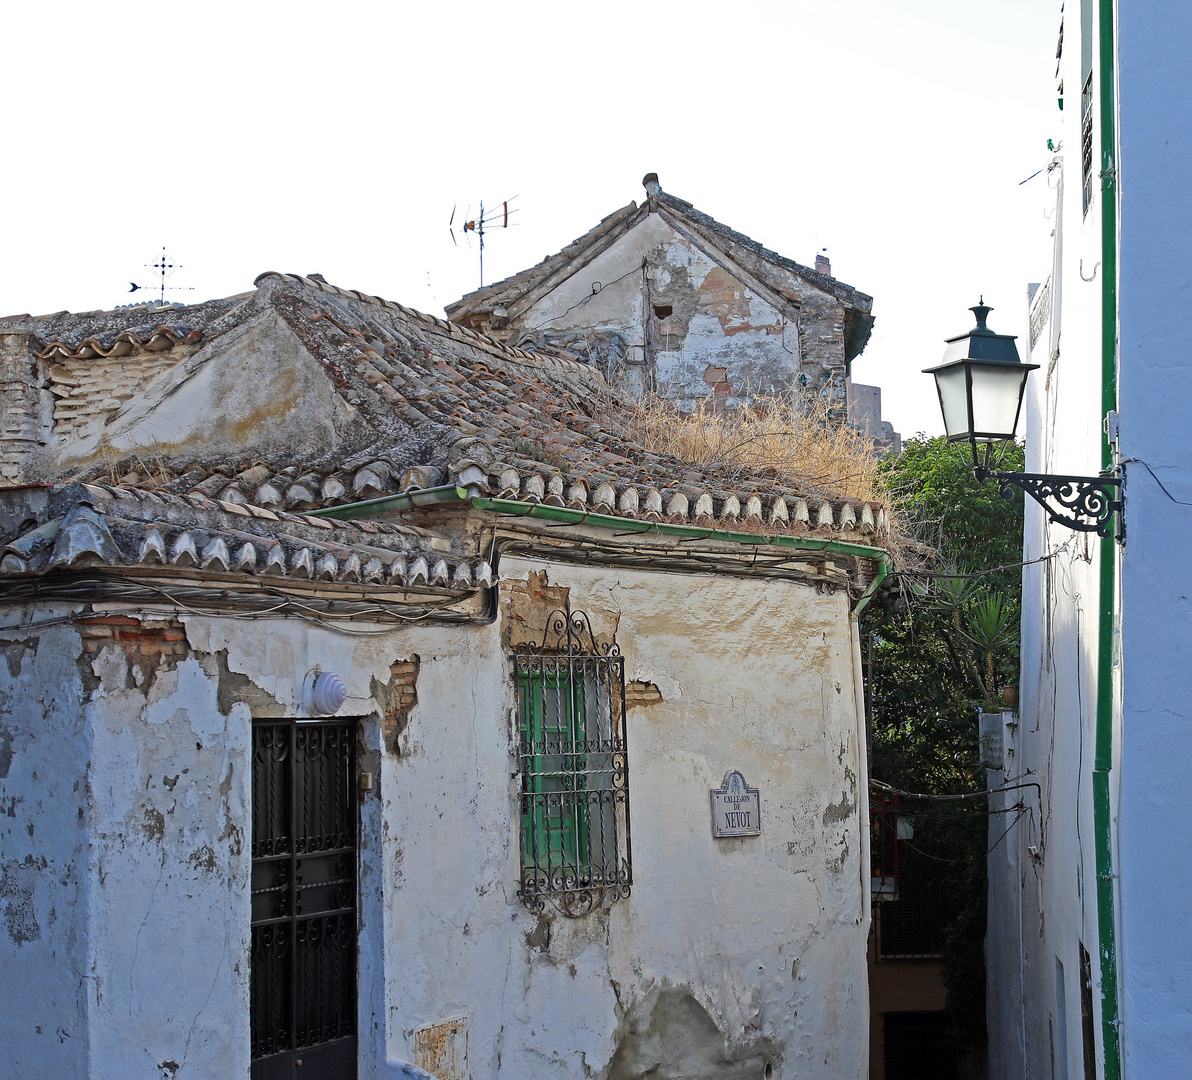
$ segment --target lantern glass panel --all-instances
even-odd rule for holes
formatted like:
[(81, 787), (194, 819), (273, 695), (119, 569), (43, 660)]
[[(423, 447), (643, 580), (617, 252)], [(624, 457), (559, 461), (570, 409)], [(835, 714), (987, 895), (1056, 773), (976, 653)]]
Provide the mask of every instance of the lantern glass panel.
[(935, 371), (936, 382), (941, 404), (947, 437), (951, 439), (967, 437), (970, 429), (965, 365), (959, 365)]
[(970, 364), (973, 425), (973, 433), (979, 441), (1009, 440), (1014, 437), (1020, 402), (1029, 368), (1024, 365), (992, 365)]

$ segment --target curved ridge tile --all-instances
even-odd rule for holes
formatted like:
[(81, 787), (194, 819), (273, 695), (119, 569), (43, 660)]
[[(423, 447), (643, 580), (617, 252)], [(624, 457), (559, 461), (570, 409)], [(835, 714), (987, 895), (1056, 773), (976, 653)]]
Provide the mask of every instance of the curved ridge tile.
[(226, 572), (231, 568), (231, 560), (226, 543), (222, 537), (216, 536), (209, 540), (201, 552), (200, 561), (200, 566), (205, 569), (214, 569), (219, 571)]

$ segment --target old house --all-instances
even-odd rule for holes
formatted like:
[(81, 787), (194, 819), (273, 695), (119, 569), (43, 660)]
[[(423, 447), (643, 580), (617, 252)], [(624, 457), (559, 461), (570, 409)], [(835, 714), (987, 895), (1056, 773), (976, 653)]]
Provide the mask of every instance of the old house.
[[(641, 206), (633, 202), (605, 218), (595, 228), (532, 268), (461, 298), (446, 308), (449, 320), (507, 342), (579, 357), (634, 394), (657, 393), (688, 411), (699, 401), (722, 409), (776, 393), (795, 393), (850, 416), (851, 361), (864, 349), (873, 327), (872, 298), (832, 276), (829, 259), (819, 254), (813, 269), (783, 257), (662, 190), (656, 173), (643, 180), (647, 195)], [(880, 402), (875, 429), (880, 433)]]
[(529, 1077), (864, 1078), (867, 1066), (866, 946), (869, 913), (867, 786), (856, 615), (887, 571), (883, 507), (789, 487), (781, 478), (669, 459), (634, 439), (633, 405), (588, 364), (528, 351), (320, 278), (263, 273), (252, 292), (206, 304), (0, 319), (5, 489), (0, 489), (0, 968), (10, 991), (0, 1018), (0, 1058), (20, 1077), (353, 1077)]
[[(1055, 119), (1063, 140), (1046, 170), (1054, 196), (1052, 273), (1030, 292), (1029, 358), (1035, 365), (1024, 403), (1028, 471), (1056, 476), (1108, 477), (1121, 491), (1125, 511), (1107, 515), (1107, 537), (1053, 521), (1033, 500), (1026, 500), (1020, 711), (995, 727), (996, 784), (1022, 787), (992, 797), (993, 808), (1022, 818), (989, 856), (989, 1073), (994, 1080), (1025, 1076), (1135, 1078), (1187, 1075), (1192, 1035), (1192, 942), (1185, 913), (1192, 858), (1188, 778), (1192, 755), (1189, 607), (1192, 573), (1186, 551), (1192, 484), (1186, 433), (1192, 398), (1184, 292), (1188, 278), (1187, 179), (1192, 156), (1186, 52), (1192, 47), (1192, 11), (1181, 6), (1156, 19), (1153, 8), (1126, 0), (1069, 0), (1064, 7), (1057, 76), (1063, 111)], [(1078, 508), (1075, 489), (1065, 493), (1069, 508)], [(1005, 825), (991, 827), (991, 847)], [(1103, 490), (1092, 505), (1116, 495)]]

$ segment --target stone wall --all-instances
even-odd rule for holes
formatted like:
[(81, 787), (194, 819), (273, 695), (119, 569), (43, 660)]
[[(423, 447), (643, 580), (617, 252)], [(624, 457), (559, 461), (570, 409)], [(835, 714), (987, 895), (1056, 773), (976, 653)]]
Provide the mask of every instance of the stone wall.
[(43, 382), (28, 334), (23, 331), (0, 331), (0, 483), (17, 483), (24, 479), (24, 465), (27, 459), (45, 446), (49, 440), (49, 412), (52, 400), (43, 388)]

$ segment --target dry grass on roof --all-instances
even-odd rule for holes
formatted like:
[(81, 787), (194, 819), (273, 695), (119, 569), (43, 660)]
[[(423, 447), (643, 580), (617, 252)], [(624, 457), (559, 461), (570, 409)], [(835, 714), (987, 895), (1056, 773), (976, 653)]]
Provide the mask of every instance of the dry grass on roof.
[(635, 404), (628, 422), (635, 439), (647, 448), (687, 461), (728, 480), (762, 472), (804, 493), (866, 501), (890, 507), (890, 496), (878, 472), (879, 459), (869, 439), (849, 425), (831, 417), (824, 404), (808, 406), (783, 398), (765, 399), (748, 408), (717, 412), (708, 407), (689, 414), (679, 413), (672, 404), (653, 397)]

